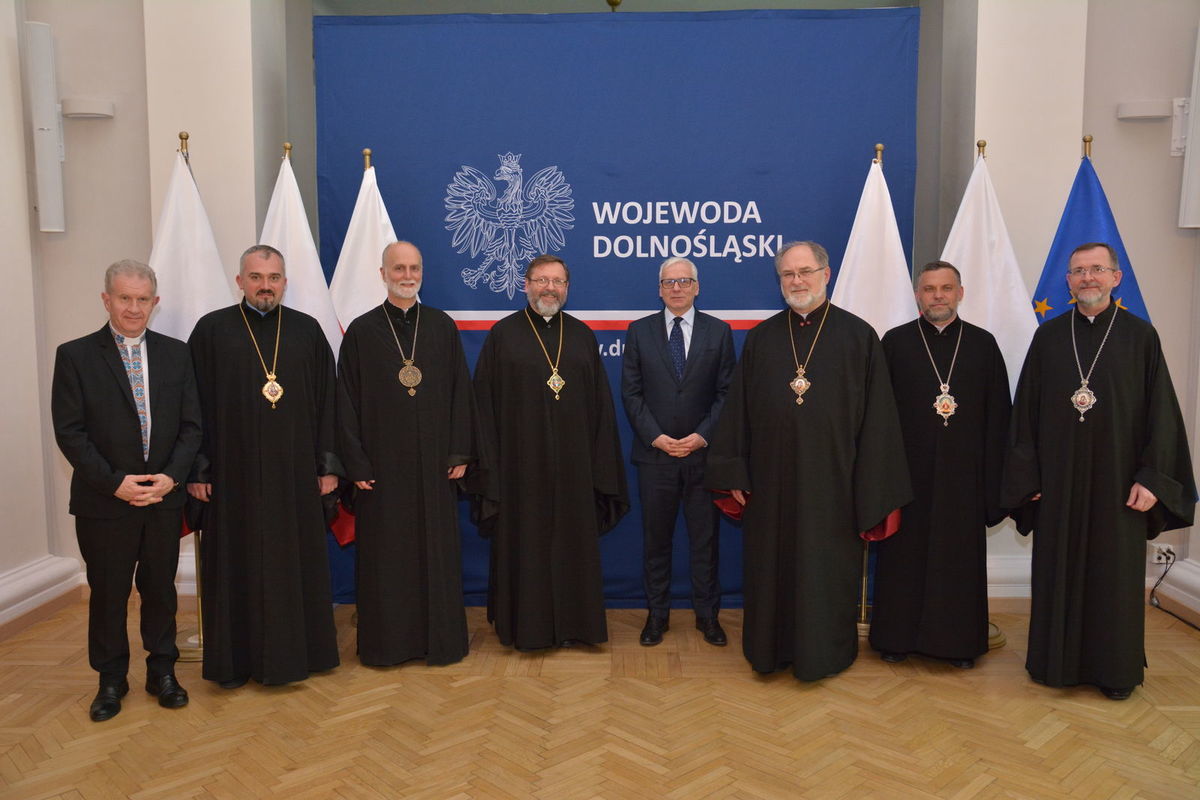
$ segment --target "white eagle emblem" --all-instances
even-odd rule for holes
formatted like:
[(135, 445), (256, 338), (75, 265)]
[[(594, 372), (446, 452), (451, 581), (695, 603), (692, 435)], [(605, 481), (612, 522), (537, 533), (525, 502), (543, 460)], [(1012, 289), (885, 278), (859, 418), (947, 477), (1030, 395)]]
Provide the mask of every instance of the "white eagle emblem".
[(492, 177), (509, 185), (498, 198), (496, 186), (484, 173), (464, 164), (447, 187), (445, 228), (453, 233), (452, 245), (458, 253), (470, 252), (472, 259), (483, 252), (485, 257), (477, 268), (462, 269), (461, 274), (465, 284), (474, 289), (482, 278), (494, 292), (506, 291), (510, 300), (518, 289), (524, 289), (524, 266), (533, 256), (561, 249), (565, 243), (564, 232), (573, 228), (573, 201), (570, 186), (557, 166), (548, 166), (536, 172), (526, 185), (520, 163), (521, 154), (508, 153), (498, 156), (501, 165)]

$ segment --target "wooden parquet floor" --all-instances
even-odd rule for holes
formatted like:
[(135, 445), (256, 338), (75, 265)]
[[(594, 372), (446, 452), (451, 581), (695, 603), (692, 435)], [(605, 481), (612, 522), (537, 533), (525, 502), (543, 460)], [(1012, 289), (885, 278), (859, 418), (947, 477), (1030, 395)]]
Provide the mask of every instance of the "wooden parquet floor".
[(179, 664), (178, 674), (192, 696), (185, 710), (163, 710), (142, 689), (141, 662), (131, 671), (131, 691), (118, 718), (96, 725), (86, 716), (96, 680), (85, 659), (86, 609), (82, 602), (0, 643), (0, 798), (270, 798), (679, 798), (1032, 798), (1200, 798), (1200, 633), (1160, 611), (1147, 609), (1148, 681), (1127, 702), (1110, 702), (1093, 689), (1053, 690), (1032, 683), (1023, 672), (1026, 614), (992, 613), (1010, 641), (967, 672), (918, 658), (891, 666), (867, 651), (841, 676), (805, 685), (786, 675), (754, 675), (740, 655), (740, 611), (722, 613), (731, 646), (709, 648), (693, 628), (690, 612), (676, 612), (664, 644), (648, 649), (636, 644), (644, 611), (611, 610), (608, 646), (523, 655), (501, 647), (479, 609), (469, 609), (472, 654), (461, 664), (433, 669), (417, 662), (390, 669), (365, 668), (356, 661), (350, 606), (336, 609), (344, 666), (294, 686), (224, 690), (199, 679), (199, 664)]

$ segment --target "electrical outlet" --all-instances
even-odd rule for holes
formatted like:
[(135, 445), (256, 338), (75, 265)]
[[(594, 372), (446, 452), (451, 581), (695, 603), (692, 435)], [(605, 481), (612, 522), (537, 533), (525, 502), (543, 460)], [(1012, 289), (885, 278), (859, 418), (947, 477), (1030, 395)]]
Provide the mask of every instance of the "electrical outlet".
[(1153, 563), (1158, 564), (1169, 564), (1173, 563), (1176, 557), (1174, 550), (1170, 545), (1164, 544), (1155, 544), (1153, 547)]

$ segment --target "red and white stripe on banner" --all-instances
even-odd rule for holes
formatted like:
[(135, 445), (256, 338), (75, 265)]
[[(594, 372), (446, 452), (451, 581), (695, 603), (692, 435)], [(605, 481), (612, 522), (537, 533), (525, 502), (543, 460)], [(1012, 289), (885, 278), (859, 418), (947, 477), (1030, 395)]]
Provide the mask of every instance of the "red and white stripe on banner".
[[(617, 331), (626, 330), (630, 322), (656, 312), (652, 310), (580, 310), (568, 309), (569, 313), (589, 326), (592, 330)], [(447, 314), (456, 321), (459, 330), (489, 330), (496, 321), (511, 314), (512, 310), (490, 310), (486, 311), (448, 310)], [(765, 319), (778, 313), (778, 309), (758, 310), (704, 310), (707, 313), (724, 320), (735, 330), (749, 330)]]

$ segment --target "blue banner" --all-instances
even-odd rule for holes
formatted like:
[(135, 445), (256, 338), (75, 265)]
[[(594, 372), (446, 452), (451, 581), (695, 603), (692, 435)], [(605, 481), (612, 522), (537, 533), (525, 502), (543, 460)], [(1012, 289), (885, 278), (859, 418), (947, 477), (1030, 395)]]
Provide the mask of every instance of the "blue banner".
[[(846, 244), (875, 142), (886, 144), (887, 176), (906, 253), (911, 250), (915, 170), (915, 124), (918, 9), (618, 14), (315, 17), (318, 184), (322, 262), (333, 270), (361, 179), (361, 150), (367, 146), (397, 235), (419, 245), (426, 261), (422, 299), (457, 318), (472, 365), (490, 323), (523, 305), (522, 275), (529, 258), (544, 251), (560, 255), (573, 271), (567, 310), (592, 325), (607, 365), (626, 447), (630, 436), (619, 401), (620, 354), (627, 322), (661, 307), (655, 286), (658, 265), (666, 256), (683, 255), (698, 263), (702, 289), (697, 305), (731, 321), (741, 339), (748, 326), (783, 307), (771, 260), (780, 243), (799, 238), (825, 243), (836, 271)], [(636, 507), (602, 543), (606, 594), (611, 605), (641, 604), (641, 511)], [(726, 524), (722, 529), (721, 578), (728, 606), (741, 603), (741, 532)], [(464, 522), (464, 580), (469, 600), (480, 601), (486, 589), (487, 547)], [(676, 598), (687, 598), (686, 545), (677, 541)], [(630, 490), (636, 494), (636, 475), (629, 465)]]
[(1122, 272), (1121, 283), (1113, 290), (1113, 298), (1119, 307), (1129, 311), (1146, 320), (1150, 320), (1130, 261), (1105, 194), (1090, 158), (1084, 156), (1072, 186), (1057, 230), (1032, 301), (1039, 324), (1068, 310), (1074, 301), (1069, 292), (1066, 276), (1071, 252), (1078, 246), (1090, 242), (1104, 242), (1113, 247), (1118, 257), (1118, 267)]

